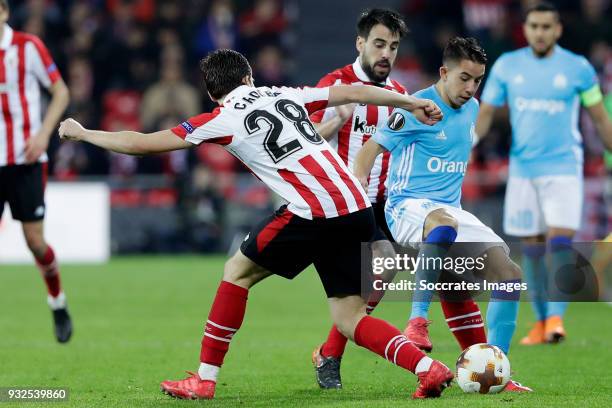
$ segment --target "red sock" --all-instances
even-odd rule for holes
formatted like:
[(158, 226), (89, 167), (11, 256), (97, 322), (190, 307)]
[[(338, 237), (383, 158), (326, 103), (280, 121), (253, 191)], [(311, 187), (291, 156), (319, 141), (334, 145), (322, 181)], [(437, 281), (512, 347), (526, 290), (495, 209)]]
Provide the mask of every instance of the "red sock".
[(486, 343), (487, 341), (484, 325), (479, 307), (472, 299), (464, 299), (466, 300), (448, 301), (441, 300), (441, 304), (446, 320), (448, 326), (458, 342), (462, 350), (474, 344), (481, 343)]
[[(382, 290), (376, 290), (374, 289), (370, 294), (367, 300), (366, 312), (367, 314), (371, 314), (376, 307), (380, 302), (386, 291)], [(382, 278), (378, 280), (382, 282)]]
[(228, 282), (222, 281), (217, 290), (216, 296), (212, 306), (205, 326), (205, 330), (201, 345), (200, 361), (212, 365), (220, 367), (229, 348), (230, 342), (234, 335), (240, 327), (242, 323), (246, 309), (248, 290)]
[(369, 316), (365, 316), (359, 322), (355, 330), (354, 338), (357, 345), (364, 347), (388, 360), (393, 363), (414, 373), (417, 363), (426, 355), (410, 342), (406, 338), (399, 330), (383, 320)]
[[(341, 358), (344, 353), (348, 339), (337, 329), (336, 325), (333, 325), (328, 335), (327, 339), (321, 348), (321, 354), (325, 357), (330, 357)], [(373, 291), (368, 298), (366, 309), (367, 315), (371, 314), (382, 298), (385, 292), (383, 291)]]
[(37, 266), (41, 272), (46, 284), (49, 296), (57, 297), (61, 291), (61, 288), (59, 271), (54, 252), (51, 246), (47, 245), (47, 249), (44, 255), (40, 258), (36, 258), (36, 262)]
[(336, 325), (333, 325), (328, 335), (327, 339), (321, 348), (321, 354), (325, 357), (332, 357), (339, 358), (343, 356), (348, 339), (337, 329)]

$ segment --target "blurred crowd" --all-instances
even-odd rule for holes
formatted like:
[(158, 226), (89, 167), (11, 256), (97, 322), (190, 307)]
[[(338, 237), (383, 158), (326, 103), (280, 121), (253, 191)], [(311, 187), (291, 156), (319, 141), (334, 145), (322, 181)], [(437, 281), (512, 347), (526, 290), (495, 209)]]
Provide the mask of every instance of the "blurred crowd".
[[(219, 48), (233, 48), (245, 53), (253, 65), (258, 85), (292, 84), (296, 68), (292, 62), (298, 40), (293, 29), (297, 20), (298, 2), (284, 0), (26, 0), (11, 2), (11, 26), (39, 35), (49, 48), (71, 90), (72, 99), (68, 114), (75, 117), (87, 126), (111, 130), (122, 128), (147, 131), (174, 126), (184, 119), (211, 107), (200, 86), (198, 62), (207, 52)], [(420, 89), (435, 80), (442, 48), (449, 37), (456, 35), (471, 35), (481, 39), (492, 64), (502, 52), (526, 45), (522, 33), (522, 10), (532, 0), (403, 0), (396, 6), (406, 17), (411, 33), (402, 45), (393, 75), (410, 90)], [(51, 146), (51, 174), (60, 179), (70, 179), (80, 175), (179, 174), (199, 162), (224, 171), (239, 170), (240, 166), (213, 148), (140, 159), (107, 154), (86, 145), (63, 144), (61, 148), (57, 142)], [(612, 90), (612, 37), (611, 2), (607, 0), (557, 0), (565, 28), (560, 44), (575, 52), (585, 55), (597, 69), (605, 92)], [(506, 157), (509, 143), (507, 121), (500, 120), (494, 135), (478, 151), (490, 159)], [(589, 154), (601, 154), (601, 146), (592, 136), (593, 129), (587, 123), (583, 126)]]
[[(187, 118), (211, 108), (212, 104), (202, 91), (197, 62), (210, 51), (219, 48), (232, 48), (245, 53), (253, 65), (257, 85), (298, 85), (299, 72), (308, 68), (295, 65), (297, 47), (313, 47), (319, 44), (304, 44), (297, 35), (299, 8), (318, 6), (294, 0), (11, 0), (11, 26), (40, 36), (51, 52), (72, 94), (68, 114), (88, 127), (109, 130), (125, 129), (147, 131), (171, 128)], [(128, 179), (145, 174), (164, 175), (177, 182), (171, 201), (180, 207), (193, 198), (198, 214), (207, 214), (212, 226), (221, 202), (242, 197), (250, 204), (262, 205), (270, 200), (267, 195), (238, 189), (237, 177), (245, 172), (245, 168), (218, 145), (142, 158), (111, 154), (86, 144), (61, 143), (55, 138), (50, 147), (50, 173), (57, 180), (72, 180), (85, 176), (111, 176), (115, 179)], [(402, 0), (395, 7), (404, 14), (412, 33), (403, 41), (392, 76), (412, 91), (426, 87), (436, 80), (442, 50), (446, 41), (454, 35), (471, 35), (481, 40), (492, 64), (501, 53), (526, 45), (522, 33), (522, 11), (531, 0)], [(611, 0), (559, 0), (553, 2), (560, 8), (564, 29), (561, 45), (586, 56), (598, 71), (604, 93), (612, 90), (612, 39)], [(506, 113), (502, 109), (490, 136), (478, 148), (464, 190), (464, 197), (469, 200), (503, 192), (510, 131)], [(604, 174), (603, 148), (585, 114), (581, 123), (586, 145), (586, 175)], [(328, 46), (353, 47), (331, 37)], [(113, 195), (113, 204), (131, 201), (118, 193)], [(353, 26), (359, 10), (353, 11), (344, 24)]]
[[(210, 51), (219, 48), (232, 48), (243, 52), (252, 62), (259, 85), (289, 84), (292, 14), (289, 4), (280, 0), (237, 1), (233, 0), (101, 0), (64, 1), (59, 0), (10, 1), (11, 17), (9, 22), (14, 28), (32, 33), (43, 38), (70, 89), (71, 103), (67, 113), (89, 127), (107, 130), (125, 129), (147, 131), (169, 128), (209, 108), (211, 103), (202, 91), (198, 73), (198, 61)], [(90, 146), (55, 141), (50, 148), (50, 171), (55, 178), (64, 180), (83, 175), (179, 174), (199, 163), (222, 170), (240, 169), (234, 161), (218, 161), (216, 151), (198, 150), (145, 158), (137, 158), (108, 154)]]
[[(294, 33), (291, 28), (296, 18), (295, 7), (290, 0), (9, 0), (11, 27), (38, 35), (48, 48), (70, 90), (71, 100), (66, 116), (72, 116), (87, 127), (112, 131), (124, 129), (149, 132), (173, 127), (190, 117), (211, 109), (212, 104), (201, 87), (198, 61), (210, 51), (220, 48), (232, 48), (244, 53), (251, 62), (259, 85), (291, 84)], [(112, 190), (113, 230), (150, 231), (141, 238), (112, 234), (114, 250), (124, 252), (166, 249), (187, 250), (219, 250), (227, 201), (257, 208), (270, 206), (270, 195), (261, 193), (262, 186), (241, 183), (246, 168), (219, 146), (186, 150), (148, 157), (134, 157), (110, 153), (89, 145), (60, 141), (53, 137), (49, 149), (49, 172), (55, 180), (76, 180), (91, 176), (104, 177), (110, 181)], [(174, 248), (167, 245), (185, 241), (186, 248)]]

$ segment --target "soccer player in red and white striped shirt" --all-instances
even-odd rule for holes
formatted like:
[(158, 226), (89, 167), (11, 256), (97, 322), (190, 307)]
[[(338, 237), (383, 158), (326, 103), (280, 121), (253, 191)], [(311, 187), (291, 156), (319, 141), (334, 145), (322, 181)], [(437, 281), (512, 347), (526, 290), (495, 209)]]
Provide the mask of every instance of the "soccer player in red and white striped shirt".
[[(341, 84), (374, 86), (405, 94), (406, 90), (396, 81), (389, 78), (402, 39), (408, 30), (400, 14), (391, 9), (374, 9), (364, 10), (357, 23), (356, 48), (359, 54), (355, 62), (325, 75), (316, 86), (322, 87)], [(393, 107), (360, 104), (341, 106), (319, 111), (310, 116), (320, 135), (331, 143), (347, 166), (352, 170), (357, 153), (376, 131), (378, 127), (386, 124)], [(377, 230), (370, 242), (373, 258), (391, 258), (396, 255), (391, 244), (393, 240), (385, 219), (386, 182), (389, 165), (390, 153), (386, 152), (377, 157), (368, 178), (368, 193), (375, 216)], [(317, 382), (321, 388), (341, 388), (340, 363), (348, 340), (333, 325), (325, 342), (315, 349), (312, 356)], [(404, 333), (413, 344), (426, 351), (431, 351), (432, 345), (429, 339), (426, 318), (411, 319)], [(441, 305), (450, 325), (468, 311), (476, 313), (482, 324), (478, 306), (471, 300), (448, 302), (441, 296)], [(486, 339), (483, 325), (467, 330), (453, 331), (462, 349)], [(385, 293), (381, 291), (372, 291), (367, 300), (367, 312), (371, 314)], [(391, 280), (393, 276), (383, 276), (381, 280)]]
[(59, 133), (64, 138), (86, 141), (119, 153), (144, 154), (187, 148), (204, 142), (220, 144), (242, 161), (266, 184), (289, 203), (256, 226), (246, 238), (239, 251), (226, 262), (223, 276), (205, 326), (198, 372), (183, 380), (162, 382), (162, 390), (175, 397), (213, 399), (218, 374), (232, 339), (242, 324), (249, 288), (273, 273), (291, 280), (311, 263), (315, 265), (327, 295), (333, 319), (341, 332), (361, 346), (418, 375), (420, 384), (414, 396), (421, 398), (438, 396), (454, 376), (442, 363), (432, 360), (405, 338), (399, 330), (384, 321), (366, 315), (364, 302), (361, 297), (360, 254), (361, 242), (368, 242), (374, 231), (373, 213), (365, 191), (338, 155), (316, 132), (307, 115), (328, 106), (350, 103), (368, 103), (389, 106), (401, 106), (411, 111), (423, 122), (432, 124), (441, 118), (438, 107), (431, 102), (373, 87), (287, 88), (254, 88), (250, 64), (241, 54), (230, 50), (217, 50), (203, 59), (201, 65), (208, 93), (220, 106), (213, 111), (192, 118), (171, 129), (149, 134), (133, 132), (106, 132), (87, 130), (71, 118), (61, 123)]
[[(325, 87), (335, 85), (367, 85), (386, 89), (403, 94), (407, 93), (403, 86), (389, 77), (396, 58), (401, 38), (407, 34), (408, 30), (400, 14), (392, 10), (375, 8), (363, 11), (358, 21), (356, 47), (359, 54), (354, 62), (325, 75), (318, 83), (317, 87)], [(311, 119), (320, 135), (334, 147), (345, 164), (352, 170), (355, 157), (363, 144), (369, 140), (379, 127), (386, 123), (393, 107), (361, 104), (351, 104), (319, 111), (311, 115)], [(386, 182), (389, 165), (390, 155), (388, 152), (377, 158), (370, 174), (367, 191), (375, 215), (376, 231), (370, 241), (373, 258), (391, 258), (396, 255), (391, 243), (393, 239), (385, 219)], [(340, 362), (348, 339), (333, 326), (329, 332), (327, 339), (312, 353), (317, 382), (321, 388), (341, 388), (340, 369)], [(384, 291), (372, 291), (367, 299), (367, 312), (371, 313), (384, 295)], [(384, 276), (382, 280), (391, 280), (393, 276)]]
[[(45, 213), (44, 192), (46, 177), (47, 148), (49, 139), (69, 102), (69, 93), (48, 51), (40, 39), (33, 35), (13, 30), (8, 24), (9, 9), (7, 0), (0, 0), (0, 208), (0, 220), (6, 202), (10, 206), (13, 219), (21, 221), (26, 242), (33, 255), (46, 283), (48, 294), (48, 303), (53, 313), (56, 339), (61, 343), (68, 342), (72, 332), (72, 324), (67, 310), (65, 296), (61, 288), (58, 265), (52, 248), (45, 241), (43, 231), (43, 221)], [(42, 116), (40, 88), (41, 83), (51, 94), (51, 101), (44, 116)]]

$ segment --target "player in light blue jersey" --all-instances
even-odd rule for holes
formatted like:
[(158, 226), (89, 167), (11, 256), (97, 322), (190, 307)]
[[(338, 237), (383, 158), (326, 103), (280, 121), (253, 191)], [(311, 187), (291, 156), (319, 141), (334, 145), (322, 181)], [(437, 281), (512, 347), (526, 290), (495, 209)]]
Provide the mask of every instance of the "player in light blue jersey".
[(494, 64), (482, 96), (482, 103), (476, 129), (478, 135), (485, 136), (489, 130), (495, 108), (508, 104), (512, 129), (509, 176), (504, 207), (504, 230), (509, 235), (521, 237), (523, 242), (522, 264), (531, 294), (537, 322), (527, 336), (521, 340), (522, 344), (556, 343), (566, 336), (562, 321), (568, 302), (549, 302), (556, 297), (553, 283), (564, 277), (547, 274), (545, 260), (546, 246), (550, 251), (550, 270), (562, 273), (569, 270), (563, 266), (575, 263), (571, 248), (572, 239), (581, 222), (583, 194), (583, 155), (582, 138), (578, 129), (578, 118), (581, 103), (588, 110), (602, 139), (608, 147), (612, 147), (612, 125), (605, 112), (595, 70), (586, 59), (557, 45), (562, 29), (558, 12), (554, 6), (542, 2), (529, 9), (525, 16), (524, 30), (529, 46), (502, 55)]
[[(371, 168), (377, 156), (385, 151), (391, 151), (391, 163), (388, 182), (388, 197), (385, 209), (388, 226), (397, 244), (419, 248), (419, 259), (443, 257), (455, 242), (470, 242), (467, 255), (475, 258), (484, 255), (487, 275), (494, 271), (498, 280), (508, 285), (520, 285), (522, 271), (508, 256), (508, 248), (501, 238), (475, 216), (460, 207), (461, 189), (473, 142), (478, 111), (478, 102), (473, 98), (484, 75), (486, 59), (484, 52), (475, 39), (453, 38), (446, 46), (440, 71), (440, 80), (434, 85), (414, 94), (433, 101), (442, 109), (443, 119), (432, 126), (421, 126), (412, 114), (397, 108), (390, 117), (386, 126), (378, 130), (359, 152), (354, 165), (354, 173), (362, 184), (366, 185)], [(499, 346), (507, 354), (516, 324), (520, 291), (492, 290), (487, 316), (488, 342), (478, 307), (455, 319), (446, 319), (453, 333), (473, 331), (470, 344), (486, 342)], [(427, 290), (417, 290), (414, 295), (410, 320), (404, 333), (415, 345), (431, 347), (426, 324), (429, 307), (433, 293)], [(442, 271), (423, 264), (416, 267), (416, 282), (437, 282)], [(507, 389), (513, 391), (532, 391), (511, 380)]]

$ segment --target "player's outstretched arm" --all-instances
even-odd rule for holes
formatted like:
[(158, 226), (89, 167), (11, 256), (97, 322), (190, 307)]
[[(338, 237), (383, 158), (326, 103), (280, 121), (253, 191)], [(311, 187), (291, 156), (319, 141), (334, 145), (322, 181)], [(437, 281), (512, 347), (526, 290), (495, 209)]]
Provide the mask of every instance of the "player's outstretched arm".
[(608, 150), (612, 151), (612, 122), (610, 119), (602, 101), (599, 102), (587, 108), (587, 109), (597, 129), (599, 136)]
[(131, 131), (106, 132), (104, 131), (85, 129), (80, 123), (70, 117), (60, 123), (59, 134), (62, 139), (77, 141), (84, 141), (114, 152), (135, 155), (144, 155), (188, 148), (192, 146), (192, 144), (182, 139), (169, 130), (165, 130), (147, 134)]
[(479, 114), (477, 119), (476, 128), (476, 137), (473, 143), (474, 146), (487, 135), (490, 129), (496, 107), (490, 104), (483, 102), (481, 102), (479, 110)]
[(411, 95), (406, 95), (391, 91), (371, 86), (338, 85), (329, 88), (329, 95), (328, 106), (334, 106), (352, 103), (358, 103), (382, 106), (391, 106), (404, 109), (410, 112), (421, 122), (430, 125), (434, 124), (441, 120), (443, 116), (440, 108), (431, 100), (418, 98)]
[(377, 156), (385, 151), (386, 149), (371, 138), (359, 150), (356, 157), (353, 168), (353, 172), (363, 187), (367, 189), (368, 183), (368, 179)]

